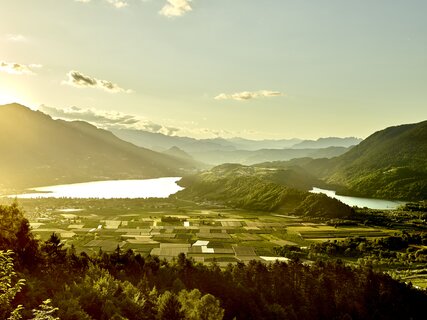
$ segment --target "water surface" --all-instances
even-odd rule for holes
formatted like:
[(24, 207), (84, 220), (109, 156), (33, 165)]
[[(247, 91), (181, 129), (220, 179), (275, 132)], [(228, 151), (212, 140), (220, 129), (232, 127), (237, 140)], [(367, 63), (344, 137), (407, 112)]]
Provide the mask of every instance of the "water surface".
[(358, 197), (344, 196), (336, 195), (336, 191), (323, 189), (314, 187), (310, 192), (315, 193), (322, 193), (332, 198), (335, 198), (346, 204), (350, 206), (357, 206), (362, 208), (365, 207), (382, 210), (387, 209), (395, 209), (405, 203), (400, 201), (385, 200), (381, 199), (365, 198)]
[(35, 191), (38, 193), (29, 193), (10, 196), (24, 199), (45, 198), (101, 198), (105, 199), (122, 198), (149, 198), (153, 197), (158, 198), (166, 198), (170, 195), (184, 189), (175, 183), (180, 180), (180, 176), (163, 178), (136, 180), (119, 180), (101, 181), (49, 186), (43, 187), (31, 188), (30, 191)]

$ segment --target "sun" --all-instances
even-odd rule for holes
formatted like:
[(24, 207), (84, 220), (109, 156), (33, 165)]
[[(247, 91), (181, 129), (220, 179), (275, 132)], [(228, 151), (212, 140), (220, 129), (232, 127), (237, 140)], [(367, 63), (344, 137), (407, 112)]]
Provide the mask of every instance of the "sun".
[(24, 94), (14, 92), (13, 89), (4, 89), (6, 88), (0, 86), (0, 106), (9, 104), (13, 103), (17, 103), (27, 107), (33, 110), (37, 110), (39, 104), (35, 103), (34, 101)]
[(9, 92), (5, 91), (0, 88), (0, 105), (3, 105), (13, 103), (20, 103), (21, 99), (19, 98), (15, 95)]

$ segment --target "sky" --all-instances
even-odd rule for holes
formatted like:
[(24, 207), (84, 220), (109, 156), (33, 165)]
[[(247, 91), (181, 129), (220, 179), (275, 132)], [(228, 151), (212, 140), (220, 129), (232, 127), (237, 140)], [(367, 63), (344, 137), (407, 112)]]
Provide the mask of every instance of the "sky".
[(427, 120), (427, 1), (421, 0), (115, 0), (0, 0), (0, 104), (15, 101), (61, 118), (86, 120), (105, 128), (133, 128), (168, 134), (201, 138), (238, 136), (252, 139), (313, 138), (332, 136), (349, 136), (366, 137), (375, 131), (394, 125)]

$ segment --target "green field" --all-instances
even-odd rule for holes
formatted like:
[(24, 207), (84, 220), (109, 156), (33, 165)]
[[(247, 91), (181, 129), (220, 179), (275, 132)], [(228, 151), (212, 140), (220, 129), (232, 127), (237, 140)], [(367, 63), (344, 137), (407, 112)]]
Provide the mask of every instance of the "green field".
[[(77, 252), (84, 251), (88, 253), (101, 251), (110, 252), (117, 249), (126, 250), (131, 249), (142, 254), (152, 254), (170, 260), (182, 252), (200, 262), (235, 263), (239, 261), (243, 262), (262, 257), (277, 257), (273, 249), (280, 246), (291, 245), (306, 247), (315, 242), (340, 239), (350, 236), (360, 236), (376, 238), (393, 234), (397, 230), (360, 226), (334, 227), (319, 222), (307, 221), (298, 217), (280, 215), (269, 213), (208, 206), (186, 201), (180, 201), (169, 199), (137, 199), (133, 200), (117, 199), (106, 200), (86, 199), (28, 199), (19, 201), (31, 224), (33, 233), (42, 240), (48, 239), (52, 233), (58, 233), (67, 247), (74, 246)], [(3, 204), (12, 201), (2, 198)]]
[[(223, 206), (171, 199), (112, 199), (108, 200), (86, 199), (24, 199), (19, 202), (29, 220), (34, 235), (41, 240), (47, 240), (54, 233), (59, 235), (66, 248), (74, 247), (76, 251), (91, 254), (116, 251), (118, 247), (122, 252), (129, 250), (145, 255), (156, 255), (161, 259), (172, 260), (182, 253), (200, 263), (209, 264), (215, 262), (223, 269), (229, 264), (246, 263), (251, 260), (272, 261), (279, 259), (286, 261), (296, 256), (309, 264), (318, 259), (342, 259), (348, 264), (357, 265), (371, 263), (377, 269), (388, 273), (400, 281), (409, 282), (416, 286), (426, 288), (427, 284), (425, 265), (422, 261), (411, 260), (382, 257), (373, 253), (360, 259), (345, 255), (335, 256), (323, 253), (317, 254), (313, 249), (318, 244), (332, 244), (360, 237), (372, 240), (383, 239), (405, 231), (414, 231), (413, 214), (409, 212), (373, 212), (359, 209), (357, 216), (349, 224), (340, 224), (334, 221), (231, 208)], [(299, 252), (287, 254), (276, 251), (286, 247), (299, 248)], [(0, 204), (10, 204), (13, 200), (1, 197)], [(395, 253), (399, 257), (409, 253), (405, 249)], [(366, 223), (366, 221), (378, 221), (381, 223)], [(423, 223), (421, 231), (426, 229)], [(414, 252), (421, 248), (414, 248)]]

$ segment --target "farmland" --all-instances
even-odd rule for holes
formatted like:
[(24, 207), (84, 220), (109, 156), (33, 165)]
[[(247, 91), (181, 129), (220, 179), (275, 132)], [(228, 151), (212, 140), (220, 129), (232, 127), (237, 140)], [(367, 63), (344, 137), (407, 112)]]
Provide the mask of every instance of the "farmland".
[[(131, 250), (142, 255), (154, 255), (170, 261), (182, 253), (200, 263), (209, 264), (213, 262), (224, 269), (228, 264), (245, 263), (254, 260), (267, 262), (277, 260), (286, 261), (296, 256), (282, 254), (277, 249), (283, 247), (297, 247), (303, 250), (296, 255), (309, 264), (318, 259), (334, 259), (339, 258), (350, 264), (366, 263), (366, 256), (362, 256), (358, 259), (348, 255), (334, 256), (327, 254), (318, 254), (314, 249), (316, 244), (341, 243), (347, 239), (360, 238), (372, 241), (392, 236), (406, 230), (409, 231), (415, 227), (404, 214), (390, 213), (391, 217), (395, 216), (399, 217), (384, 225), (353, 221), (350, 225), (331, 224), (330, 221), (265, 212), (235, 209), (210, 203), (199, 203), (168, 198), (170, 199), (23, 199), (18, 202), (24, 210), (33, 232), (38, 239), (47, 240), (54, 232), (60, 237), (66, 248), (73, 248), (77, 253), (84, 252), (90, 255), (101, 252), (113, 252), (119, 248), (121, 252)], [(409, 281), (420, 287), (427, 287), (424, 264), (398, 259), (380, 261), (370, 255), (370, 263), (377, 264), (378, 269), (388, 272), (397, 278)], [(374, 218), (364, 211), (360, 211), (360, 217), (366, 221)], [(3, 204), (11, 203), (11, 199), (2, 199)], [(414, 246), (412, 250), (421, 248)], [(398, 254), (405, 256), (405, 252)]]
[(74, 246), (77, 252), (84, 251), (88, 253), (102, 251), (110, 252), (116, 250), (118, 245), (121, 250), (131, 249), (139, 253), (157, 255), (161, 258), (171, 259), (182, 252), (200, 262), (211, 262), (215, 260), (221, 264), (233, 263), (266, 257), (275, 257), (273, 247), (287, 245), (308, 246), (313, 242), (339, 239), (351, 236), (360, 236), (376, 238), (391, 235), (397, 230), (362, 226), (342, 227), (329, 226), (324, 223), (307, 221), (298, 217), (204, 205), (191, 202), (166, 199), (103, 200), (87, 199), (26, 199), (20, 201), (30, 222), (34, 235), (43, 240), (48, 239), (52, 233), (57, 233), (68, 247)]

